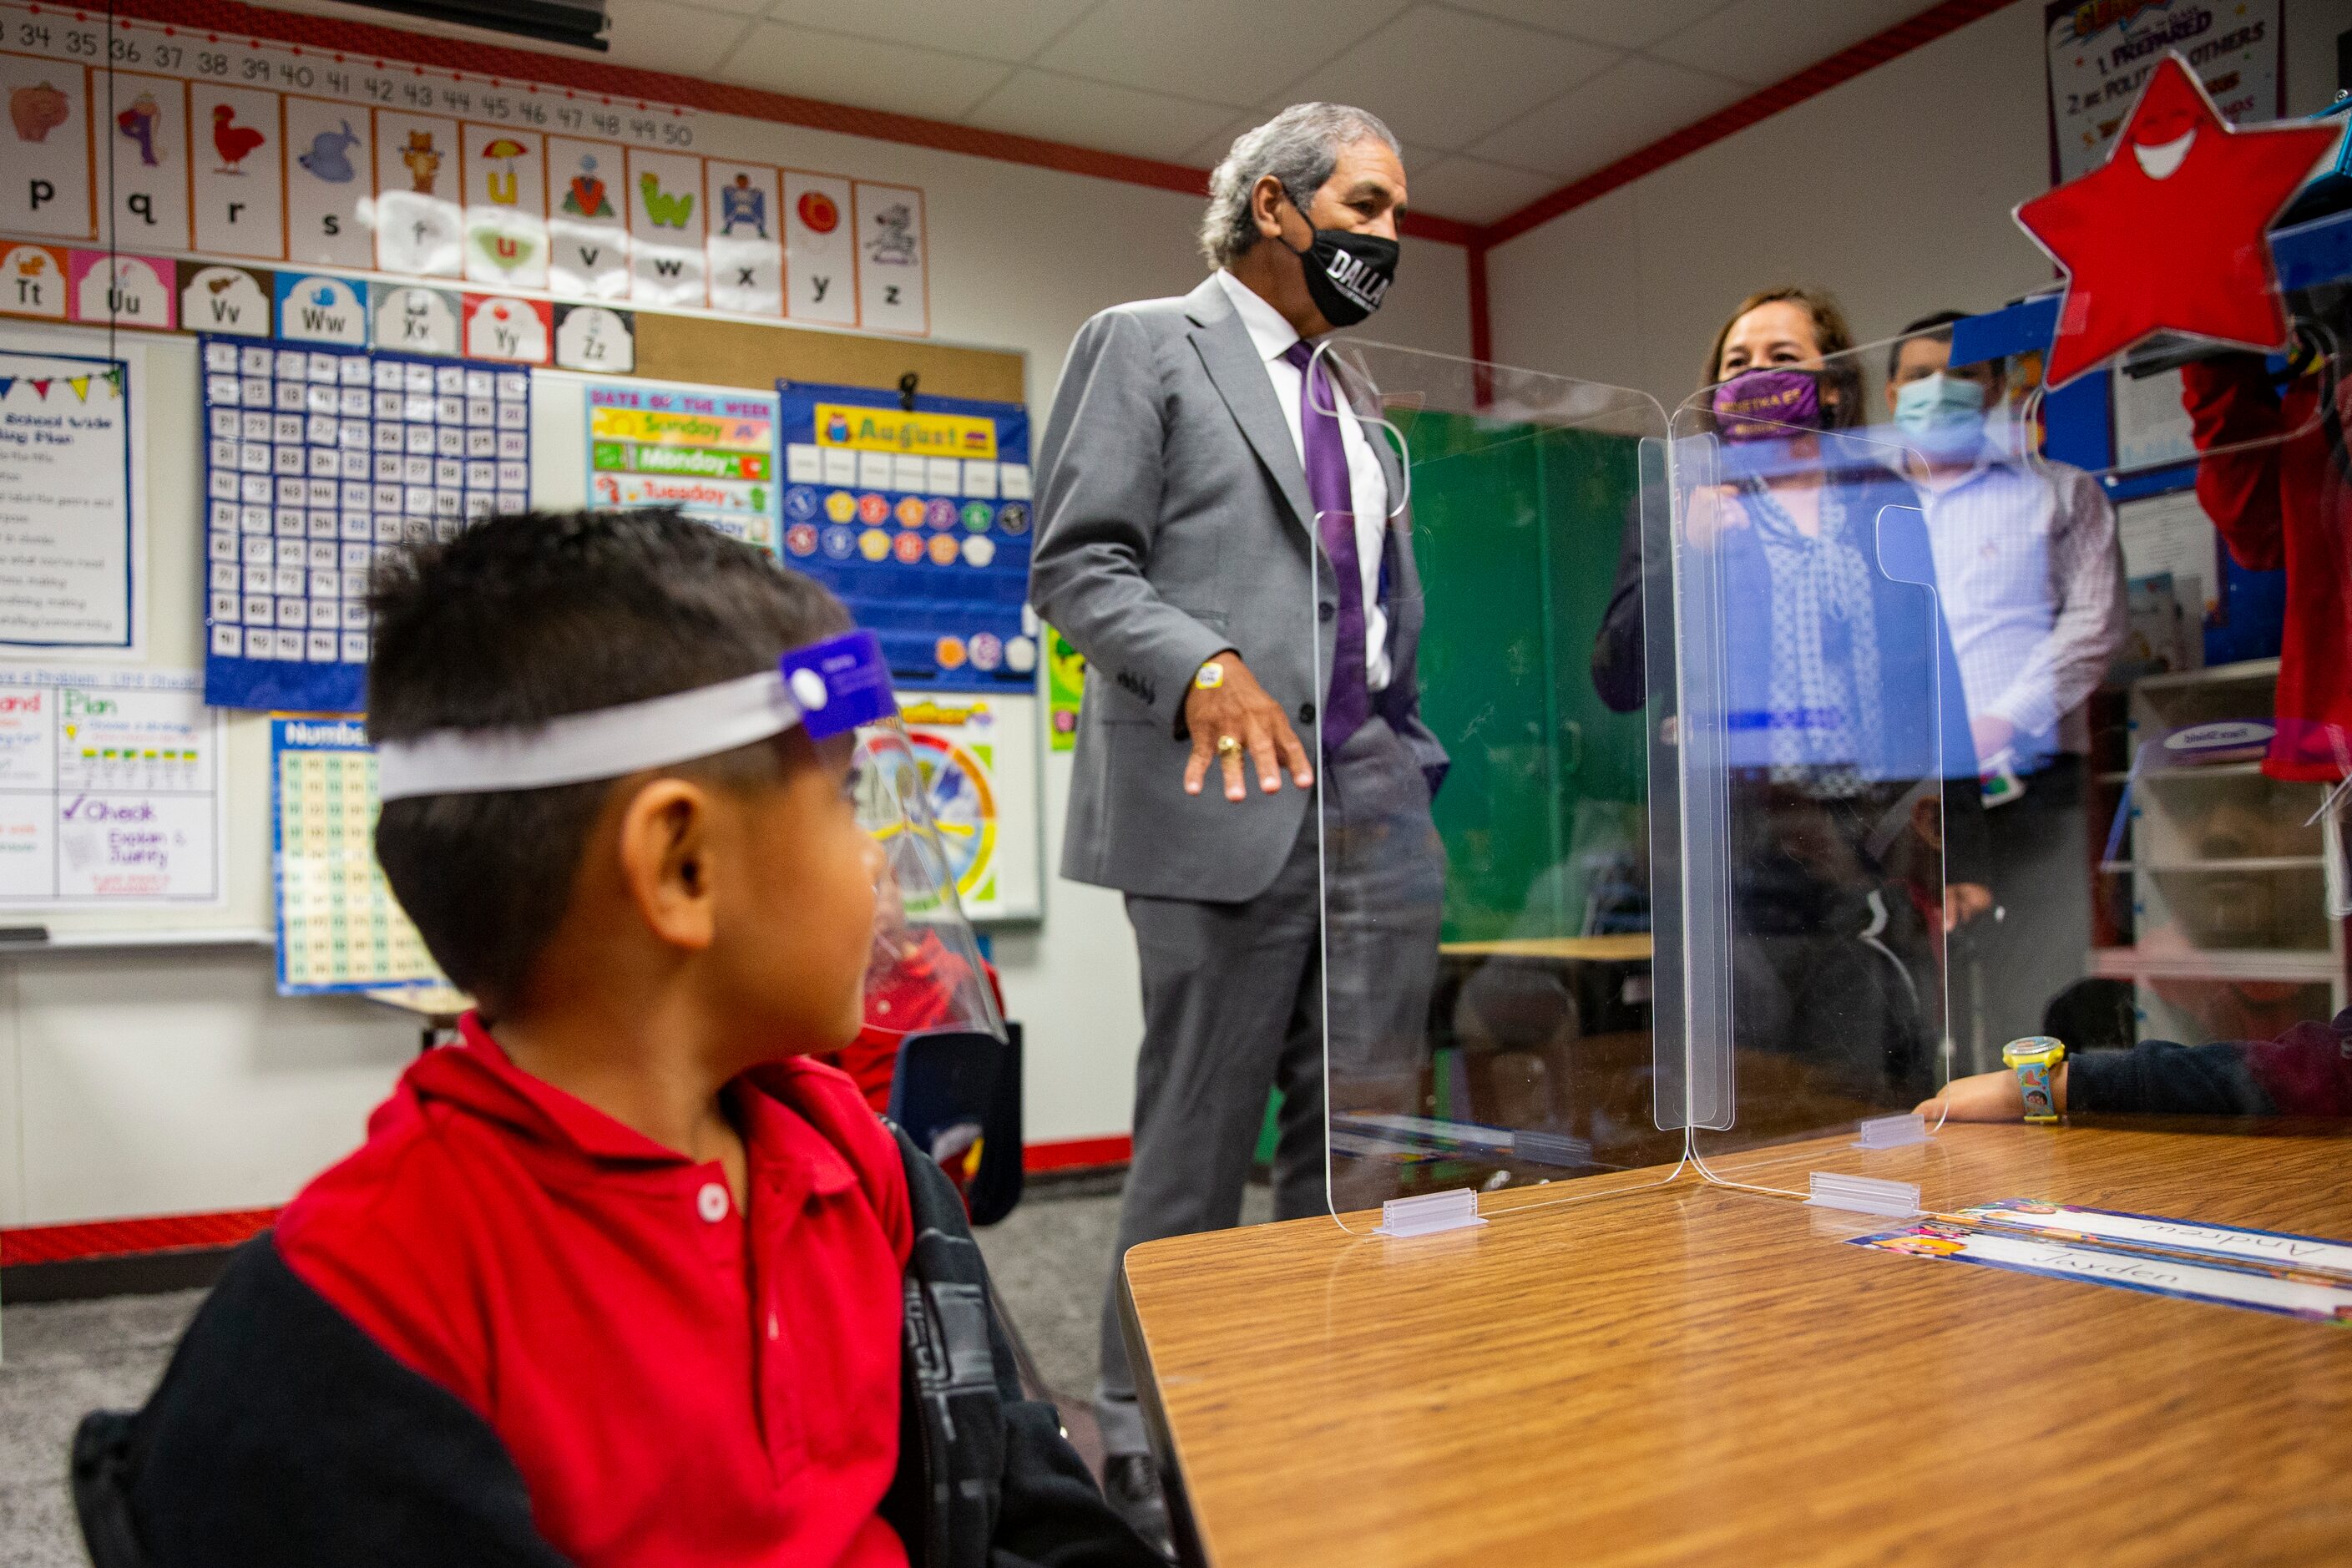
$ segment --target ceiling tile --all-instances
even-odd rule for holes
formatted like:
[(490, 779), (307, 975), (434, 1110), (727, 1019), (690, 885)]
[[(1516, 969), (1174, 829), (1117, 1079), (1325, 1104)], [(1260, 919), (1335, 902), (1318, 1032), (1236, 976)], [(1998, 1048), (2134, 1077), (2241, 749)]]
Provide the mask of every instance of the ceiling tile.
[(1471, 150), (1479, 157), (1546, 173), (1562, 181), (1586, 174), (1749, 95), (1751, 88), (1717, 77), (1636, 57), (1624, 59), (1483, 141)]
[(970, 0), (962, 4), (942, 4), (938, 0), (856, 0), (853, 5), (835, 0), (775, 0), (767, 14), (776, 21), (1000, 60), (1024, 62), (1093, 5), (1093, 0)]
[(1409, 202), (1413, 211), (1478, 224), (1494, 221), (1549, 193), (1558, 183), (1547, 176), (1451, 154), (1424, 164), (1408, 164)]
[(1643, 0), (1637, 5), (1622, 0), (1451, 0), (1461, 8), (1600, 43), (1628, 47), (1641, 47), (1722, 9), (1730, 0)]
[(742, 17), (670, 3), (667, 0), (629, 0), (611, 9), (607, 59), (614, 64), (692, 76), (707, 76), (718, 66), (751, 25)]
[(1487, 18), (1422, 5), (1416, 6), (1299, 82), (1290, 95), (1301, 99), (1323, 98), (1356, 104), (1382, 117), (1402, 140), (1430, 147), (1459, 151), (1598, 70), (1617, 58), (1608, 50)]
[(1033, 62), (1042, 67), (1143, 89), (1181, 91), (1183, 96), (1239, 107), (1260, 103), (1402, 10), (1406, 0), (1104, 0)]
[(1736, 4), (1652, 47), (1647, 51), (1662, 58), (1761, 87), (1780, 80), (1927, 8), (1922, 0), (1838, 0), (1833, 5), (1816, 0), (1737, 0)]
[(1170, 160), (1180, 159), (1225, 118), (1225, 110), (1147, 91), (1024, 68), (1014, 75), (963, 116), (967, 122), (982, 127), (1131, 155)]
[(719, 68), (720, 78), (744, 85), (838, 103), (941, 119), (955, 119), (1008, 76), (1010, 68), (958, 56), (763, 22), (755, 25)]
[[(740, 16), (754, 16), (764, 13), (772, 0), (687, 0), (688, 4), (700, 9), (734, 14)], [(643, 4), (645, 0), (604, 0), (607, 14), (617, 19), (620, 15)]]

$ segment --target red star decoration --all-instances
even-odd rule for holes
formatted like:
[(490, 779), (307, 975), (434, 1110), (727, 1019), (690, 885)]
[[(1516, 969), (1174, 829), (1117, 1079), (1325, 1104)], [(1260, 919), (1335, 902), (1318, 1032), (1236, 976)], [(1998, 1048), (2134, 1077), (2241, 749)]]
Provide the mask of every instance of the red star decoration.
[(2015, 219), (2068, 275), (2044, 383), (2054, 389), (2158, 331), (2169, 330), (2267, 350), (2284, 347), (2290, 327), (2273, 269), (2266, 230), (2339, 134), (2335, 127), (2278, 124), (2235, 130), (2223, 121), (2183, 57), (2173, 51), (2158, 63), (2103, 165), (2015, 208)]

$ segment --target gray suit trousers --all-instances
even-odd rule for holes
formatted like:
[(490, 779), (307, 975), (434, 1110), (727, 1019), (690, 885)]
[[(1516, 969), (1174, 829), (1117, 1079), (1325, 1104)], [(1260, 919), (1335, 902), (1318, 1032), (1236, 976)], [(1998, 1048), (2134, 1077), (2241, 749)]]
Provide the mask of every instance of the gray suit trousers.
[(1149, 1240), (1234, 1226), (1272, 1088), (1283, 1092), (1274, 1175), (1275, 1216), (1287, 1219), (1372, 1205), (1395, 1194), (1390, 1171), (1367, 1162), (1346, 1164), (1326, 1189), (1325, 952), (1330, 967), (1330, 1085), (1341, 1110), (1403, 1111), (1415, 1108), (1427, 1054), (1427, 1016), (1435, 975), (1444, 868), (1422, 771), (1395, 731), (1376, 715), (1323, 768), (1320, 813), (1308, 815), (1273, 884), (1249, 901), (1214, 902), (1129, 895), (1126, 904), (1139, 949), (1146, 1029), (1138, 1065), (1132, 1155), (1101, 1325), (1101, 1373), (1094, 1399), (1108, 1454), (1149, 1452), (1119, 1321), (1117, 1269), (1129, 1247)]

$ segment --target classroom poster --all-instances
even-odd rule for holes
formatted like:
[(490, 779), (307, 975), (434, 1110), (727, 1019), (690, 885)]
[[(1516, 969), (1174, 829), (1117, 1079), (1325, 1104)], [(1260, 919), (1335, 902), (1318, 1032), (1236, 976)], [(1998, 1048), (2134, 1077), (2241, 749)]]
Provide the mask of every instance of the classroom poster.
[(2218, 533), (2192, 489), (2124, 502), (2116, 508), (2118, 539), (2127, 580), (2136, 581), (2167, 574), (2196, 611), (2209, 617), (2220, 608), (2221, 588)]
[(1047, 701), (1049, 720), (1049, 750), (1057, 752), (1073, 752), (1082, 701), (1086, 659), (1057, 629), (1048, 626), (1043, 633), (1047, 650)]
[(0, 647), (136, 650), (139, 640), (134, 598), (140, 540), (133, 500), (131, 373), (128, 361), (0, 350)]
[(1037, 763), (1036, 699), (1029, 695), (979, 695), (939, 691), (903, 693), (899, 711), (922, 773), (931, 810), (965, 915), (973, 920), (1034, 919), (1043, 913), (1039, 854), (1042, 804)]
[(2122, 473), (2196, 461), (2197, 455), (2191, 421), (2185, 405), (2181, 370), (2175, 368), (2145, 376), (2133, 376), (2119, 366), (2110, 371), (2111, 407), (2116, 471)]
[(163, 256), (327, 267), (592, 300), (619, 300), (910, 334), (928, 333), (927, 239), (922, 190), (739, 160), (729, 119), (433, 67), (373, 62), (253, 38), (195, 34), (132, 17), (98, 18), (24, 0), (0, 0), (0, 94), (9, 112), (0, 136), (0, 232)]
[(2170, 49), (2185, 55), (2225, 120), (2233, 124), (2273, 120), (2285, 113), (2282, 0), (2142, 0), (2085, 4), (2076, 0), (2044, 0), (2045, 54), (2053, 184), (2072, 180), (2102, 164), (2153, 67)]
[(205, 489), (206, 700), (219, 706), (350, 713), (362, 709), (371, 625), (366, 601), (369, 574), (378, 555), (425, 539), (447, 539), (480, 517), (524, 511), (530, 507), (530, 371), (511, 365), (265, 342), (207, 334), (200, 339)]
[(273, 861), (277, 911), (278, 985), (282, 994), (364, 991), (400, 985), (446, 985), (417, 932), (394, 899), (373, 853), (373, 828), (381, 806), (375, 792), (375, 759), (360, 721), (277, 717), (271, 720)]
[(1019, 404), (918, 395), (908, 410), (898, 394), (842, 385), (778, 382), (783, 540), (786, 563), (811, 574), (843, 597), (860, 625), (877, 632), (895, 675), (963, 687), (1033, 689), (1039, 650), (1025, 609), (1031, 527), (1028, 414)]
[(777, 402), (772, 396), (713, 388), (675, 388), (607, 384), (588, 388), (588, 489), (594, 504), (608, 508), (674, 506), (728, 534), (772, 553), (776, 548), (774, 460)]
[(204, 705), (200, 676), (193, 670), (73, 670), (43, 666), (0, 666), (0, 903), (12, 908), (165, 907), (220, 903), (223, 894), (223, 726), (220, 713)]

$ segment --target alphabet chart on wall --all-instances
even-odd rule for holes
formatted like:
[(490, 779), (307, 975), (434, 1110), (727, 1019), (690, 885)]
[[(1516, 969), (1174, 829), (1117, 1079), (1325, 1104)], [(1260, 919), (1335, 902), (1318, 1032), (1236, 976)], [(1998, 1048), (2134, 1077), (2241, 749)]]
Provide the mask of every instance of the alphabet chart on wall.
[(928, 334), (928, 247), (922, 191), (727, 156), (728, 119), (600, 94), (119, 19), (0, 0), (0, 93), (9, 115), (0, 132), (0, 234), (103, 247), (164, 280), (176, 256), (330, 268), (478, 286), (507, 298), (551, 293), (574, 300), (688, 308), (918, 335)]
[(209, 336), (200, 338), (204, 391), (207, 592), (205, 700), (217, 706), (348, 713), (362, 709), (370, 625), (365, 598), (373, 562), (404, 544), (449, 537), (481, 517), (529, 510), (530, 372), (510, 366)]

